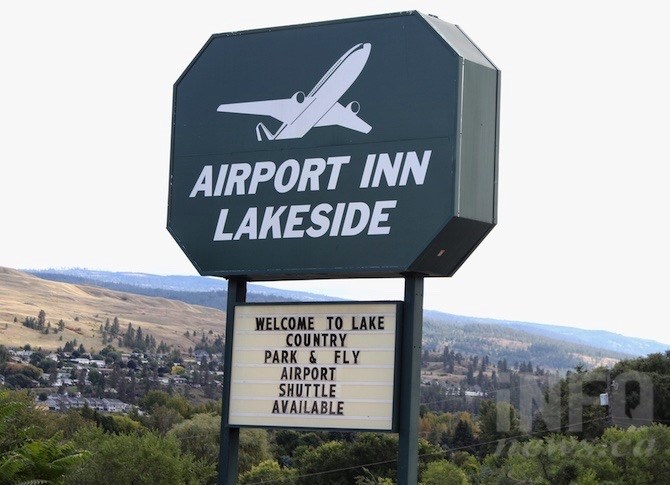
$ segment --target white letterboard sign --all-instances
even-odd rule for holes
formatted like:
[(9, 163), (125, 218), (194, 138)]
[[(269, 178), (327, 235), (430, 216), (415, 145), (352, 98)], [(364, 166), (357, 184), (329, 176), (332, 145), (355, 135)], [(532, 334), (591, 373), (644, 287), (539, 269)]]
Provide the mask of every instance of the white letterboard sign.
[(240, 304), (235, 307), (229, 418), (229, 425), (240, 426), (396, 431), (398, 350), (401, 302), (350, 302), (340, 303), (264, 304)]

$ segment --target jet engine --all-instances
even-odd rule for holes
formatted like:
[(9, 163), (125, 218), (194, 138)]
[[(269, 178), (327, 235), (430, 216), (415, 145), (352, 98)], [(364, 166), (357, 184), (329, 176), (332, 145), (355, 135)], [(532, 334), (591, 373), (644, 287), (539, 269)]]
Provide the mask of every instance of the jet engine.
[(356, 101), (352, 101), (345, 107), (355, 114), (357, 114), (360, 110), (360, 103)]
[(297, 91), (292, 97), (293, 100), (296, 101), (301, 104), (303, 103), (305, 99), (305, 95), (304, 92), (300, 91)]

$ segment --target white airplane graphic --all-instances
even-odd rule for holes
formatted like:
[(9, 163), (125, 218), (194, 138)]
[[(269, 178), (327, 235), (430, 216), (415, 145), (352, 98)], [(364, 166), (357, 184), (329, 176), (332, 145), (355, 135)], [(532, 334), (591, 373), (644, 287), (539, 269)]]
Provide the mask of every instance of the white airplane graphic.
[(371, 43), (359, 43), (347, 51), (326, 73), (308, 94), (298, 91), (291, 98), (226, 104), (221, 104), (216, 111), (221, 112), (270, 116), (283, 123), (273, 135), (261, 122), (256, 127), (257, 140), (262, 142), (262, 134), (269, 140), (293, 139), (301, 138), (314, 127), (340, 126), (366, 134), (370, 132), (371, 126), (357, 116), (361, 105), (356, 101), (350, 102), (346, 107), (339, 103), (340, 98), (360, 75), (368, 59), (371, 49)]

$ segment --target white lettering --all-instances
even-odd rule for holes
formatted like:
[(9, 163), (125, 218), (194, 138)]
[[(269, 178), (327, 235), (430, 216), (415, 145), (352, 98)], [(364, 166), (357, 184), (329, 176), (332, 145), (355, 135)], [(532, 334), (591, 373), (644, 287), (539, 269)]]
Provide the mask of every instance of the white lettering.
[[(250, 163), (219, 164), (217, 177), (214, 180), (214, 165), (204, 165), (188, 197), (194, 198), (200, 195), (204, 197), (255, 195), (263, 183), (271, 182), (276, 192), (282, 194), (294, 190), (298, 192), (310, 191), (315, 192), (320, 190), (325, 186), (326, 190), (336, 190), (344, 167), (350, 163), (351, 156), (336, 156), (326, 158), (306, 158), (302, 163), (295, 159), (287, 159), (279, 165), (272, 161), (262, 161)], [(412, 179), (416, 185), (424, 185), (432, 152), (425, 149), (420, 158), (417, 152), (398, 152), (393, 155), (385, 153), (367, 155), (358, 188), (364, 189), (372, 187), (376, 188), (384, 185), (389, 187), (406, 186)], [(327, 177), (327, 184), (322, 178)]]
[(228, 209), (221, 209), (218, 220), (213, 240), (216, 241), (227, 241), (232, 240), (232, 233), (227, 233), (223, 232), (225, 227), (228, 213)]
[(306, 230), (307, 235), (313, 238), (317, 238), (326, 234), (330, 225), (330, 221), (324, 214), (330, 213), (333, 209), (332, 205), (325, 203), (323, 203), (316, 206), (311, 213), (311, 220), (314, 225)]
[(431, 150), (425, 150), (422, 156), (421, 162), (419, 162), (417, 152), (408, 152), (405, 159), (399, 185), (404, 186), (406, 185), (409, 177), (409, 173), (411, 172), (416, 185), (423, 185), (430, 160), (432, 152)]
[(266, 208), (264, 214), (259, 234), (259, 239), (266, 239), (269, 231), (272, 230), (272, 238), (275, 239), (281, 238), (281, 226), (280, 217), (286, 209), (286, 206), (280, 206), (273, 214), (274, 207), (271, 206)]
[(300, 226), (304, 219), (297, 214), (309, 211), (310, 207), (309, 205), (295, 205), (290, 207), (287, 220), (286, 225), (283, 236), (285, 238), (299, 238), (303, 237), (304, 230), (299, 230), (295, 229), (296, 226)]
[(309, 182), (311, 191), (319, 191), (319, 178), (326, 168), (326, 161), (321, 158), (311, 158), (305, 160), (298, 185), (297, 191), (302, 192), (306, 190), (307, 184)]
[(397, 200), (386, 200), (384, 201), (376, 201), (373, 210), (367, 234), (370, 235), (384, 235), (390, 233), (390, 226), (380, 226), (381, 223), (388, 222), (389, 214), (384, 212), (384, 210), (396, 208)]
[(336, 207), (334, 216), (329, 235), (332, 236), (339, 236), (340, 225), (341, 225), (344, 212), (346, 205), (345, 203), (338, 203)]
[(250, 207), (244, 217), (240, 226), (234, 236), (234, 240), (239, 240), (242, 236), (246, 234), (250, 239), (257, 239), (257, 208), (253, 207)]
[(389, 154), (384, 153), (379, 154), (377, 164), (376, 166), (372, 183), (372, 187), (379, 187), (382, 175), (386, 180), (386, 184), (391, 187), (395, 186), (402, 166), (403, 152), (396, 153), (393, 163), (391, 162)]
[[(367, 225), (370, 217), (370, 210), (367, 204), (362, 202), (351, 202), (348, 206), (341, 233), (342, 236), (352, 236), (361, 233)], [(354, 222), (358, 216), (358, 222), (354, 226)]]
[(270, 161), (265, 161), (261, 162), (257, 162), (254, 166), (253, 173), (250, 182), (248, 194), (256, 194), (257, 188), (259, 183), (268, 181), (272, 179), (275, 174), (276, 170), (275, 163)]
[[(295, 159), (289, 159), (282, 163), (277, 170), (274, 180), (274, 186), (276, 191), (280, 193), (285, 193), (291, 190), (297, 183), (300, 173), (300, 165)], [(288, 182), (284, 183), (286, 172), (290, 169)]]
[(251, 165), (248, 163), (236, 163), (231, 165), (229, 174), (224, 193), (227, 196), (232, 194), (233, 188), (236, 190), (236, 195), (245, 195), (245, 188), (244, 183), (251, 174)]
[[(398, 201), (392, 200), (376, 201), (373, 207), (364, 202), (338, 203), (335, 207), (328, 203), (322, 203), (313, 207), (309, 205), (271, 206), (263, 208), (249, 207), (241, 218), (229, 216), (229, 209), (221, 209), (214, 235), (213, 241), (238, 241), (246, 236), (249, 240), (282, 239), (293, 239), (306, 237), (317, 238), (325, 236), (354, 236), (365, 233), (372, 236), (389, 234), (391, 229), (388, 223), (390, 216), (390, 210), (396, 207)], [(227, 223), (235, 228), (235, 232), (227, 232)], [(259, 213), (263, 209), (262, 220), (259, 221)]]
[(189, 197), (194, 198), (198, 193), (202, 191), (205, 197), (210, 197), (212, 194), (212, 165), (207, 165), (203, 167), (203, 168), (196, 183), (195, 184)]
[(223, 190), (224, 184), (228, 169), (228, 165), (223, 163), (220, 167), (214, 192), (214, 196), (221, 196)]
[(328, 165), (332, 165), (332, 169), (327, 188), (327, 190), (334, 190), (337, 186), (342, 165), (349, 163), (351, 156), (341, 156), (339, 157), (329, 157), (327, 163)]
[(367, 157), (361, 181), (359, 188), (368, 188), (369, 186), (371, 176), (374, 165), (376, 158), (376, 154), (369, 154)]

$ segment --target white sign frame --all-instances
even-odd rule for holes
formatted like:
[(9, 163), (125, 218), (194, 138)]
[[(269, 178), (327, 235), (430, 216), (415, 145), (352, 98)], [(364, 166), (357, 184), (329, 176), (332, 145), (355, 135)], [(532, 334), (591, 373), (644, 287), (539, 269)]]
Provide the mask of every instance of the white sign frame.
[(373, 301), (369, 302), (241, 303), (235, 305), (228, 424), (234, 427), (251, 427), (353, 431), (398, 432), (402, 314), (402, 301)]

